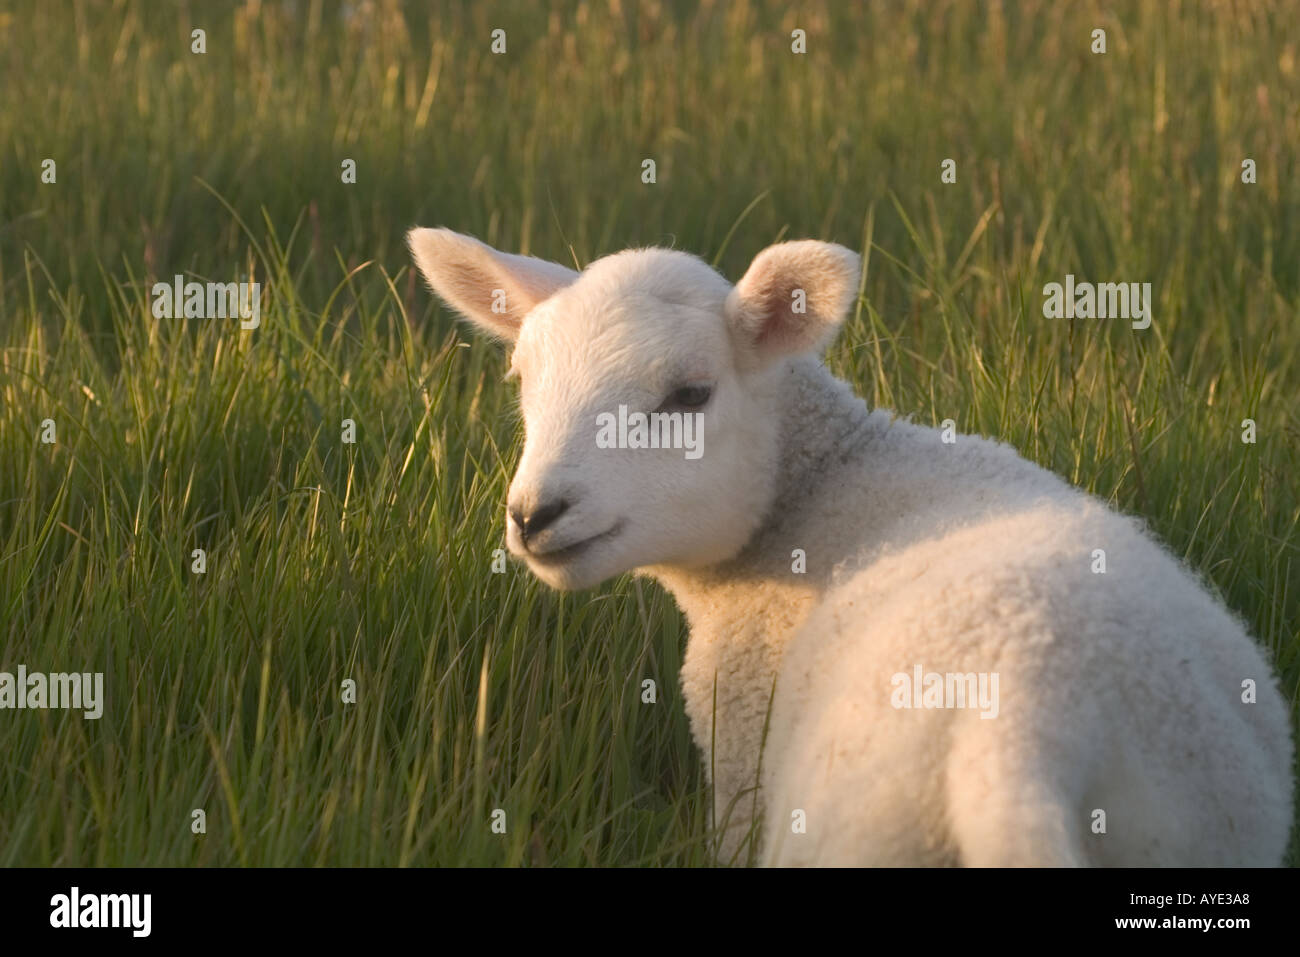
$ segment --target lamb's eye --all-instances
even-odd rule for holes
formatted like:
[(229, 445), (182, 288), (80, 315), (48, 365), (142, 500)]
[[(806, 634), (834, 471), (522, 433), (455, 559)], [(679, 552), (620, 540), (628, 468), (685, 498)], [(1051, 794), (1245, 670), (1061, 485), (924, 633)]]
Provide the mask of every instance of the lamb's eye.
[(679, 387), (665, 400), (661, 408), (666, 409), (674, 408), (689, 410), (699, 409), (706, 404), (711, 396), (712, 387), (703, 385)]

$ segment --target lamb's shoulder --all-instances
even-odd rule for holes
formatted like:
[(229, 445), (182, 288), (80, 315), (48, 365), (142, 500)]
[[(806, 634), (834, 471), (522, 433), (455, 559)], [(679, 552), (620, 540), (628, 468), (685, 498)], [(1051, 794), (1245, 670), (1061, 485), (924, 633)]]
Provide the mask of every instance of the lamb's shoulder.
[[(895, 550), (885, 550), (829, 591), (789, 642), (779, 674), (777, 700), (783, 720), (822, 701), (856, 699), (860, 711), (888, 715), (895, 676), (921, 673), (998, 675), (1005, 720), (1052, 713), (1063, 728), (1072, 720), (1095, 729), (1110, 714), (1160, 721), (1165, 714), (1232, 708), (1243, 678), (1252, 678), (1273, 697), (1272, 672), (1240, 623), (1193, 574), (1153, 539), (1140, 522), (1082, 494), (1026, 503), (1022, 509), (965, 523)], [(939, 723), (961, 719), (949, 713), (934, 716)]]
[(1234, 631), (1230, 617), (1144, 531), (1140, 523), (1080, 494), (1025, 503), (1019, 510), (959, 521), (925, 538), (892, 549), (887, 546), (850, 571), (826, 593), (787, 645), (780, 672), (781, 696), (815, 700), (869, 686), (887, 703), (891, 677), (921, 667), (925, 672), (1001, 674), (1004, 680), (1040, 689), (1017, 698), (1026, 702), (1104, 677), (1120, 669), (1157, 669), (1175, 653), (1188, 657), (1173, 615), (1213, 616), (1218, 631)]

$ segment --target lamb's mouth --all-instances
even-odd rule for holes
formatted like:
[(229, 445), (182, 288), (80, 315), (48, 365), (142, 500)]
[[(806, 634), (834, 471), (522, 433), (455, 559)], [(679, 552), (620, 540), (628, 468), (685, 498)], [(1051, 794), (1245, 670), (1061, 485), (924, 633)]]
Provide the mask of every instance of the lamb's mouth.
[(545, 565), (562, 564), (571, 561), (596, 544), (609, 539), (620, 532), (624, 523), (620, 521), (606, 531), (597, 534), (554, 550), (543, 552), (528, 551), (527, 556), (530, 561)]

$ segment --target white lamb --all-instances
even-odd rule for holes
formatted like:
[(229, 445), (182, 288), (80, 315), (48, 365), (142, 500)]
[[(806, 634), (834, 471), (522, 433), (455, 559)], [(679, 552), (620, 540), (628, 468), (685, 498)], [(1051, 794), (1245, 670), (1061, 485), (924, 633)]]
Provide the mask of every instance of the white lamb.
[[(545, 582), (560, 589), (585, 588), (631, 569), (653, 576), (672, 591), (692, 627), (681, 677), (687, 713), (711, 776), (726, 861), (742, 848), (752, 820), (763, 822), (763, 857), (768, 863), (834, 865), (1278, 865), (1292, 818), (1292, 744), (1289, 717), (1270, 667), (1237, 619), (1138, 525), (995, 441), (963, 435), (945, 444), (940, 433), (867, 408), (817, 357), (858, 297), (859, 257), (843, 247), (809, 240), (764, 249), (735, 287), (690, 254), (662, 249), (629, 250), (595, 261), (580, 274), (557, 264), (504, 253), (445, 229), (414, 229), (408, 237), (414, 258), (436, 294), (478, 326), (514, 344), (510, 366), (520, 382), (527, 441), (508, 498), (507, 545)], [(597, 441), (599, 423), (622, 406), (631, 412), (702, 413), (704, 445), (695, 459), (674, 448), (609, 448)]]

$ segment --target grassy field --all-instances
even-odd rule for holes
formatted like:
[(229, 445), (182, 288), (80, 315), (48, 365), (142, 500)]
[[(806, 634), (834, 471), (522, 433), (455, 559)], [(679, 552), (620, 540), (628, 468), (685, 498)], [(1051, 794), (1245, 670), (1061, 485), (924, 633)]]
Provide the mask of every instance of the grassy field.
[[(1000, 439), (1120, 508), (1140, 515), (1242, 615), (1277, 665), (1295, 715), (1300, 677), (1300, 55), (1292, 3), (895, 3), (500, 3), (13, 1), (0, 18), (0, 670), (105, 672), (106, 712), (0, 711), (0, 865), (710, 864), (708, 792), (677, 692), (685, 629), (670, 597), (631, 576), (586, 594), (554, 595), (517, 566), (492, 574), (493, 551), (504, 546), (504, 494), (521, 443), (501, 349), (472, 338), (415, 280), (402, 240), (409, 225), (446, 225), (502, 247), (580, 264), (629, 245), (668, 244), (700, 254), (735, 280), (758, 249), (783, 237), (829, 238), (861, 250), (868, 263), (861, 301), (827, 361), (872, 403)], [(254, 278), (268, 289), (259, 329), (241, 332), (237, 320), (154, 319), (149, 287), (178, 273), (200, 281)], [(1044, 319), (1042, 287), (1070, 273), (1087, 280), (1152, 282), (1155, 322)], [(1107, 53), (1089, 52), (1095, 27), (1107, 30)], [(658, 682), (658, 703), (641, 703), (643, 679)], [(807, 31), (807, 54), (791, 53), (793, 29)], [(1256, 161), (1258, 183), (1241, 183), (1243, 159)], [(1244, 418), (1257, 421), (1258, 442), (1241, 442)], [(956, 160), (956, 184), (939, 181), (944, 159)], [(493, 29), (506, 30), (507, 52), (490, 52)], [(192, 810), (206, 811), (207, 833), (191, 833)], [(206, 53), (191, 52), (193, 28), (206, 30)], [(645, 158), (657, 161), (657, 183), (641, 182)], [(356, 444), (341, 442), (343, 419), (356, 421)], [(356, 160), (356, 183), (341, 182), (343, 160)], [(506, 811), (506, 834), (490, 830), (495, 808)]]

